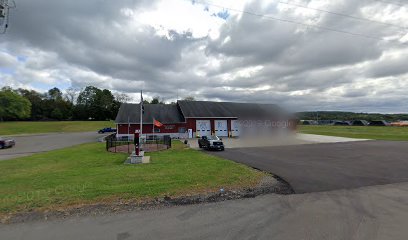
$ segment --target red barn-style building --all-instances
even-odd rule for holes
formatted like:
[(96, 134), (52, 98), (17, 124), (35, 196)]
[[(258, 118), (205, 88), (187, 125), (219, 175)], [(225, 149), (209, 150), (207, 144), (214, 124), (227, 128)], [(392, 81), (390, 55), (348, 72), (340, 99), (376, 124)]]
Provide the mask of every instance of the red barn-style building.
[[(282, 128), (290, 130), (296, 129), (297, 119), (292, 115), (287, 113), (276, 105), (272, 104), (241, 103), (225, 102), (192, 101), (179, 101), (175, 104), (144, 104), (143, 125), (142, 134), (153, 134), (153, 119), (155, 119), (163, 124), (161, 128), (155, 127), (154, 130), (156, 135), (169, 135), (174, 138), (191, 138), (201, 136), (215, 135), (222, 137), (236, 137), (246, 133), (259, 131), (263, 132), (267, 129), (273, 129)], [(134, 132), (140, 128), (140, 104), (125, 104), (121, 105), (115, 121), (117, 125), (117, 137), (128, 137), (132, 138)]]

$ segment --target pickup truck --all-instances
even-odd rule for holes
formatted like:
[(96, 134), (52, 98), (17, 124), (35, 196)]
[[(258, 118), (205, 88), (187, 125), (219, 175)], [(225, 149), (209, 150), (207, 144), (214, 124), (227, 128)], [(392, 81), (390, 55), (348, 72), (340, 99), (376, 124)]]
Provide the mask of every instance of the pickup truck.
[(116, 132), (116, 129), (114, 128), (108, 127), (106, 128), (105, 128), (98, 130), (98, 133), (101, 133), (99, 134), (103, 133), (112, 132)]
[(0, 137), (0, 149), (12, 147), (15, 145), (15, 141), (12, 139)]
[(219, 150), (223, 151), (224, 149), (224, 145), (222, 141), (216, 136), (202, 136), (200, 140), (199, 138), (198, 141), (199, 148), (203, 148), (209, 150)]

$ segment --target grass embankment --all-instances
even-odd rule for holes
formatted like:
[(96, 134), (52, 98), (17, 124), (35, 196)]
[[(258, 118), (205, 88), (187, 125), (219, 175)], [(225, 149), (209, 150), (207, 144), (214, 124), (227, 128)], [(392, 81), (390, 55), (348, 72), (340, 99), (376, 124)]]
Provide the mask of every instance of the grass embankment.
[(132, 199), (141, 200), (156, 197), (196, 194), (212, 191), (217, 191), (222, 187), (227, 189), (254, 186), (265, 174), (242, 165), (194, 150), (185, 147), (182, 143), (174, 142), (172, 150), (151, 153), (152, 160), (150, 164), (136, 165), (123, 165), (123, 163), (128, 154), (116, 154), (106, 152), (102, 143), (91, 143), (7, 161), (0, 161), (1, 176), (0, 174), (0, 215), (36, 209), (40, 210), (51, 209), (79, 204), (90, 204), (98, 202), (109, 202), (121, 199)]
[(114, 127), (115, 125), (113, 121), (61, 121), (39, 122), (32, 122), (24, 121), (22, 122), (0, 122), (0, 135), (9, 135), (32, 134), (44, 133), (59, 132), (75, 132), (96, 131), (102, 128), (107, 127)]
[(299, 126), (299, 131), (302, 133), (314, 134), (332, 136), (346, 137), (353, 138), (368, 139), (383, 140), (406, 141), (408, 140), (408, 127), (387, 127), (361, 126), (303, 126)]

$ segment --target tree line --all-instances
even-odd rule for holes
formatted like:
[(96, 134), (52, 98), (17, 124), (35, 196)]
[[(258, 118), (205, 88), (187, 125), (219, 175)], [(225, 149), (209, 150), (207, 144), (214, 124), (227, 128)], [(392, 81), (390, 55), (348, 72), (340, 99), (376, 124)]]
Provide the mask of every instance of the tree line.
[[(20, 88), (16, 89), (9, 87), (3, 87), (0, 91), (0, 121), (9, 121), (26, 120), (30, 121), (51, 120), (110, 120), (115, 119), (121, 104), (132, 100), (127, 94), (121, 93), (113, 93), (109, 90), (105, 89), (100, 89), (93, 86), (88, 86), (81, 90), (77, 90), (73, 88), (68, 88), (64, 93), (59, 89), (55, 87), (43, 93), (33, 90)], [(156, 96), (150, 101), (144, 99), (144, 103), (153, 104), (166, 104), (162, 98)], [(195, 101), (194, 97), (189, 96), (183, 100)], [(174, 102), (169, 104), (176, 104)]]
[(72, 88), (68, 89), (64, 93), (56, 87), (49, 90), (45, 93), (41, 93), (34, 90), (24, 89), (23, 88), (13, 89), (9, 87), (3, 87), (0, 91), (0, 121), (29, 120), (33, 121), (44, 120), (110, 120), (115, 118), (121, 103), (130, 101), (130, 97), (125, 94), (113, 94), (110, 90), (102, 89), (92, 86), (88, 86), (79, 91)]
[(391, 114), (369, 113), (356, 113), (352, 112), (330, 111), (317, 111), (315, 112), (301, 112), (297, 113), (297, 118), (304, 120), (342, 120), (346, 121), (357, 120), (364, 120), (368, 121), (379, 120), (384, 120), (390, 122), (402, 120), (408, 120), (408, 114)]

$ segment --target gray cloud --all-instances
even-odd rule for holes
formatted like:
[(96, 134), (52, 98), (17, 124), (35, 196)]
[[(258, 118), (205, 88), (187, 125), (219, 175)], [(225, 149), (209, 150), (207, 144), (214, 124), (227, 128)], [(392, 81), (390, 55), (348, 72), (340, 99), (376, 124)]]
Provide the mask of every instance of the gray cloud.
[[(136, 14), (156, 7), (157, 1), (135, 1), (131, 0), (113, 1), (92, 0), (79, 3), (66, 0), (55, 1), (47, 0), (20, 0), (16, 11), (12, 12), (11, 27), (0, 43), (0, 78), (9, 84), (30, 86), (36, 88), (54, 85), (81, 87), (93, 85), (127, 93), (137, 93), (142, 87), (150, 97), (158, 95), (170, 101), (175, 100), (177, 92), (181, 96), (194, 96), (199, 99), (214, 99), (223, 101), (275, 102), (297, 110), (314, 109), (397, 112), (406, 110), (401, 102), (408, 100), (403, 93), (408, 90), (406, 46), (395, 42), (381, 41), (287, 23), (245, 14), (241, 15), (232, 14), (219, 29), (219, 38), (194, 37), (194, 22), (190, 29), (182, 32), (167, 28), (167, 36), (160, 35), (155, 27), (135, 22), (120, 10), (126, 8), (133, 9)], [(244, 10), (290, 20), (314, 24), (380, 38), (402, 36), (398, 29), (389, 26), (320, 13), (311, 15), (310, 11), (299, 12), (298, 8), (284, 8), (275, 2), (264, 2), (255, 0), (247, 3)], [(329, 4), (328, 10), (366, 18), (375, 18), (382, 21), (390, 21), (381, 18), (381, 12), (394, 13), (392, 21), (407, 19), (402, 9), (372, 1), (358, 1), (344, 0)], [(11, 67), (15, 74), (1, 72), (1, 67)], [(18, 56), (28, 56), (27, 60), (17, 61)], [(366, 16), (366, 11), (378, 14)], [(302, 1), (305, 5), (314, 1)]]
[(371, 65), (368, 70), (368, 75), (371, 77), (378, 78), (390, 76), (397, 76), (402, 75), (408, 73), (408, 55), (404, 54), (397, 57), (388, 57), (377, 62)]

